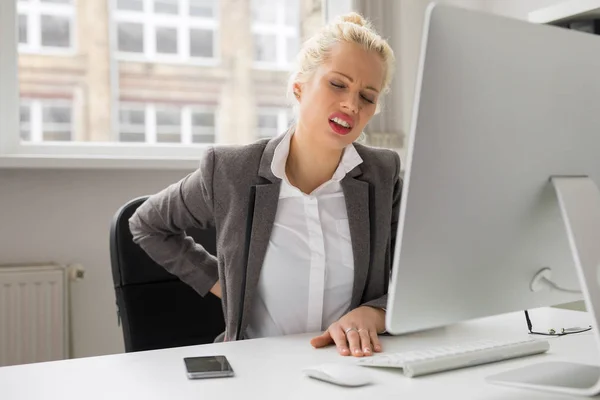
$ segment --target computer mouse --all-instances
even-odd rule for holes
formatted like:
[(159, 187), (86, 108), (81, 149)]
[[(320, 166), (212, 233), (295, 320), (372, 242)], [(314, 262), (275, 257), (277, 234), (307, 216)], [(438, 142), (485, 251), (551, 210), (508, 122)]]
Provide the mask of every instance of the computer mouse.
[(368, 370), (362, 367), (350, 364), (336, 363), (329, 363), (306, 368), (303, 371), (306, 375), (312, 378), (331, 383), (342, 386), (354, 387), (363, 386), (372, 383), (373, 381)]

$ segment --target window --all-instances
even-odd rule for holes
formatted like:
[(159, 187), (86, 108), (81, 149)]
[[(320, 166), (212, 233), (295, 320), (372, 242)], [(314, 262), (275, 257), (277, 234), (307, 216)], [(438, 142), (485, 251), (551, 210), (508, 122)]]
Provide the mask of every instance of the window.
[(22, 99), (20, 106), (20, 134), (21, 140), (28, 142), (45, 142), (68, 141), (73, 140), (73, 113), (71, 101), (59, 99)]
[(134, 142), (141, 143), (146, 142), (146, 113), (144, 105), (121, 105), (119, 112), (119, 141), (124, 142)]
[(197, 109), (192, 111), (191, 119), (192, 133), (192, 143), (211, 143), (215, 142), (216, 123), (215, 122), (215, 113), (210, 111), (202, 111)]
[(115, 20), (116, 25), (118, 49), (121, 60), (133, 59), (158, 62), (199, 62), (206, 61), (213, 62), (218, 58), (217, 45), (217, 37), (218, 25), (217, 12), (218, 0), (119, 0), (116, 7)]
[(74, 49), (74, 29), (75, 11), (73, 5), (73, 0), (17, 0), (18, 20), (17, 18), (19, 50), (22, 52), (41, 53), (71, 53)]
[(254, 40), (254, 59), (258, 67), (281, 69), (288, 67), (299, 50), (300, 17), (300, 0), (252, 0), (252, 28)]
[(175, 143), (192, 144), (202, 144), (215, 143), (216, 135), (216, 111), (213, 107), (185, 106), (181, 107), (165, 104), (122, 103), (119, 112), (119, 141), (133, 143), (160, 143), (171, 144)]
[[(0, 0), (0, 130), (0, 165), (15, 159), (23, 160), (24, 165), (49, 165), (50, 161), (61, 157), (63, 165), (81, 166), (89, 158), (89, 165), (162, 166), (166, 160), (186, 160), (175, 165), (195, 168), (205, 146), (212, 143), (244, 144), (279, 134), (287, 128), (289, 118), (286, 86), (290, 65), (287, 60), (296, 52), (301, 37), (299, 27), (306, 17), (311, 20), (302, 31), (302, 37), (311, 35), (322, 19), (321, 1), (314, 1), (300, 14), (300, 0), (235, 0)], [(258, 51), (238, 51), (239, 44), (252, 45), (253, 34), (257, 37)], [(78, 21), (78, 16), (85, 16), (85, 21)], [(229, 40), (238, 37), (250, 40)]]
[(182, 143), (182, 135), (181, 110), (177, 108), (169, 107), (156, 108), (156, 141), (159, 143)]
[(292, 111), (286, 108), (276, 108), (262, 107), (258, 109), (257, 128), (257, 134), (258, 138), (269, 138), (277, 136), (287, 130), (290, 126), (292, 122)]

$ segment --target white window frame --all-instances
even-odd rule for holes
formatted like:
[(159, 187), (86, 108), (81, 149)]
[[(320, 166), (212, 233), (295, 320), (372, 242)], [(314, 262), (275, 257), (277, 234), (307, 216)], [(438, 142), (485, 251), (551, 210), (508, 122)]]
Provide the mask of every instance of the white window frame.
[[(19, 1), (17, 5), (17, 16), (21, 14), (27, 16), (27, 35), (28, 43), (24, 44), (18, 43), (19, 52), (27, 54), (62, 55), (71, 56), (76, 54), (77, 42), (77, 21), (76, 14), (77, 0), (71, 0), (71, 4), (49, 3), (45, 3), (40, 0), (29, 0), (27, 1)], [(41, 19), (42, 15), (65, 17), (69, 20), (69, 47), (59, 47), (43, 46), (41, 42)], [(13, 2), (16, 0), (7, 0)]]
[[(114, 44), (119, 60), (124, 61), (163, 63), (168, 64), (179, 64), (183, 63), (195, 65), (208, 66), (218, 65), (220, 59), (219, 48), (220, 39), (219, 34), (219, 7), (215, 7), (215, 15), (211, 18), (193, 16), (189, 15), (189, 0), (179, 0), (179, 15), (154, 14), (154, 0), (143, 0), (143, 11), (117, 10), (117, 0), (113, 0), (113, 26), (116, 38), (118, 35), (118, 23), (133, 23), (142, 25), (143, 33), (143, 53), (123, 52), (118, 50), (118, 42)], [(213, 57), (195, 57), (190, 55), (190, 31), (195, 28), (213, 31)], [(174, 28), (177, 32), (177, 54), (164, 54), (156, 52), (156, 28)]]
[(43, 120), (43, 111), (44, 107), (68, 107), (71, 111), (71, 121), (68, 128), (70, 135), (70, 141), (74, 140), (75, 135), (74, 106), (73, 101), (64, 99), (48, 99), (24, 98), (20, 102), (20, 106), (27, 106), (30, 111), (30, 141), (27, 143), (51, 143), (51, 141), (44, 141), (43, 135), (45, 124)]
[[(290, 68), (291, 64), (287, 57), (287, 38), (294, 38), (300, 40), (300, 25), (295, 26), (286, 24), (286, 7), (291, 5), (285, 0), (279, 0), (277, 3), (276, 19), (274, 23), (268, 23), (252, 21), (252, 35), (266, 35), (275, 36), (276, 40), (276, 61), (272, 62), (260, 61), (254, 60), (254, 65), (256, 69), (279, 70), (286, 70)], [(300, 9), (301, 0), (299, 0), (299, 11)], [(249, 0), (252, 1), (261, 1), (259, 0)]]
[[(289, 127), (289, 123), (292, 115), (292, 110), (288, 108), (278, 107), (267, 107), (259, 106), (257, 110), (257, 116), (277, 116), (277, 131), (275, 135), (276, 136), (283, 133)], [(273, 135), (269, 135), (261, 133), (261, 128), (257, 125), (257, 136), (259, 139), (273, 137)]]
[[(216, 143), (219, 138), (217, 122), (218, 120), (218, 111), (217, 107), (211, 106), (187, 105), (181, 106), (163, 103), (133, 102), (121, 102), (118, 109), (124, 108), (144, 111), (145, 131), (145, 144), (157, 144), (157, 133), (158, 127), (156, 121), (156, 112), (162, 110), (175, 109), (179, 110), (181, 125), (181, 141), (176, 143), (169, 144), (163, 143), (167, 145), (195, 145), (204, 146), (210, 144), (194, 144), (192, 138), (193, 134), (192, 117), (193, 112), (206, 112), (214, 114), (215, 122), (214, 133)], [(119, 130), (117, 140), (119, 140), (120, 130), (120, 120), (119, 122)], [(119, 142), (123, 144), (128, 142)]]

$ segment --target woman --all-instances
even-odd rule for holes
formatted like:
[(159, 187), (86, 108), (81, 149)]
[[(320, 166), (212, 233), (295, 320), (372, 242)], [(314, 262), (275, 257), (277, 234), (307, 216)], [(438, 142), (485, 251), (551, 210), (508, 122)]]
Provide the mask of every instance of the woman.
[[(226, 322), (224, 341), (327, 330), (310, 341), (315, 348), (335, 344), (341, 355), (367, 356), (382, 350), (377, 335), (385, 330), (385, 307), (398, 218), (401, 187), (399, 156), (390, 150), (371, 148), (354, 143), (379, 107), (381, 95), (388, 90), (395, 60), (391, 48), (360, 15), (351, 12), (325, 27), (304, 45), (297, 58), (298, 68), (291, 76), (289, 89), (296, 104), (297, 123), (282, 136), (242, 146), (215, 146), (207, 151), (198, 170), (147, 200), (130, 219), (130, 227), (135, 240), (152, 258), (203, 296), (210, 292), (221, 298)], [(215, 225), (217, 233), (217, 257), (213, 257), (183, 232), (187, 228)]]

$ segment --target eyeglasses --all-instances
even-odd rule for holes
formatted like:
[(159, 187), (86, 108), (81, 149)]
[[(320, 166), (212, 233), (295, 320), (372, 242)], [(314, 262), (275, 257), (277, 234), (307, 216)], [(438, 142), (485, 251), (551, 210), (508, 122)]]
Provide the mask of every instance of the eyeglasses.
[(524, 311), (528, 329), (530, 334), (536, 335), (551, 336), (557, 337), (586, 332), (592, 329), (591, 325), (587, 328), (574, 327), (572, 328), (561, 328), (559, 333), (554, 329), (549, 329), (547, 333), (541, 332), (537, 332), (533, 330), (533, 326), (527, 310)]

